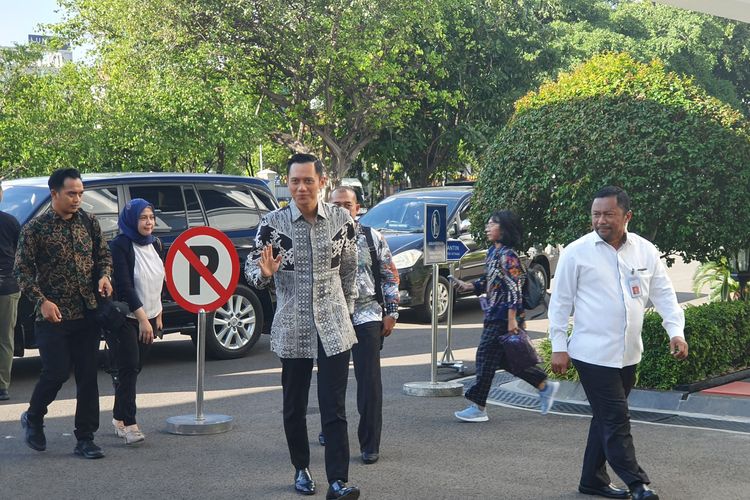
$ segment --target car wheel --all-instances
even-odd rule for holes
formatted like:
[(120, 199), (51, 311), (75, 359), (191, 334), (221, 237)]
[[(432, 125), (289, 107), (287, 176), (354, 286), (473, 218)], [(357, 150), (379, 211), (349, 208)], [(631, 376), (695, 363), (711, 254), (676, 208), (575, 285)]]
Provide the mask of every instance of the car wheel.
[(233, 359), (245, 356), (254, 345), (260, 337), (263, 324), (263, 311), (262, 306), (258, 298), (252, 290), (246, 286), (239, 284), (227, 303), (207, 316), (206, 349), (207, 356), (213, 359)]
[(548, 290), (549, 286), (549, 279), (547, 273), (545, 269), (540, 263), (534, 263), (529, 267), (528, 272), (533, 273), (537, 276), (538, 279), (543, 285), (544, 290)]
[[(444, 276), (440, 275), (438, 281), (438, 321), (441, 322), (446, 320), (448, 311), (449, 282)], [(421, 320), (425, 322), (431, 323), (432, 319), (432, 281), (431, 278), (426, 283), (425, 303), (419, 306), (419, 315)]]

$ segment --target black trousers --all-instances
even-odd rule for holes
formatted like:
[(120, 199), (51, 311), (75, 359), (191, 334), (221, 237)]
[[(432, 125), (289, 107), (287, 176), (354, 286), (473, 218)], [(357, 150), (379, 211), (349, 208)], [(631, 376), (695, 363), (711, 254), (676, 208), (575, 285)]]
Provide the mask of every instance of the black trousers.
[(379, 453), (382, 424), (382, 387), (380, 357), (380, 351), (382, 344), (382, 321), (354, 325), (358, 341), (352, 348), (352, 355), (357, 386), (357, 404), (360, 417), (358, 428), (358, 436), (361, 452), (374, 453)]
[(593, 416), (590, 425), (580, 484), (597, 488), (611, 483), (606, 467), (607, 461), (615, 473), (629, 486), (638, 483), (650, 484), (649, 478), (637, 463), (630, 424), (630, 417), (627, 398), (635, 382), (636, 364), (621, 369), (600, 366), (573, 359), (572, 361), (579, 375), (580, 380), (590, 404)]
[(486, 402), (496, 371), (501, 368), (506, 369), (515, 376), (520, 378), (536, 388), (547, 379), (547, 374), (535, 365), (518, 372), (509, 371), (506, 361), (506, 354), (502, 344), (498, 338), (502, 335), (507, 334), (507, 321), (485, 321), (482, 334), (476, 354), (476, 381), (465, 393), (466, 398), (480, 406), (485, 406)]
[[(350, 354), (349, 350), (327, 358), (318, 338), (318, 398), (322, 430), (325, 440), (325, 461), (327, 478), (330, 483), (337, 480), (347, 482), (350, 455), (345, 403)], [(292, 465), (297, 469), (309, 467), (310, 455), (306, 418), (313, 363), (312, 358), (298, 358), (288, 359), (282, 358), (283, 415), (285, 432)]]
[[(136, 424), (136, 392), (137, 378), (142, 368), (143, 363), (152, 345), (138, 342), (139, 328), (138, 321), (128, 318), (126, 322), (126, 328), (122, 331), (116, 333), (107, 331), (106, 339), (110, 352), (110, 370), (113, 376), (115, 393), (113, 412), (113, 418), (122, 421), (126, 426)], [(156, 333), (156, 322), (154, 318), (149, 322)]]
[(101, 330), (86, 319), (77, 319), (53, 323), (45, 321), (35, 323), (35, 333), (42, 363), (40, 377), (31, 396), (28, 412), (28, 419), (33, 423), (41, 425), (50, 405), (55, 399), (64, 382), (68, 380), (72, 366), (75, 377), (77, 393), (75, 419), (75, 435), (77, 439), (92, 439), (99, 426), (99, 397), (97, 380), (98, 354)]

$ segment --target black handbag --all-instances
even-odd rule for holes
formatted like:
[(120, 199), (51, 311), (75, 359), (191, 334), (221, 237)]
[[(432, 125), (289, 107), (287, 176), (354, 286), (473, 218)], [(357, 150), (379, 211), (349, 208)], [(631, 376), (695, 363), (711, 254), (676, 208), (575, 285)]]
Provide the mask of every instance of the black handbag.
[(524, 330), (520, 329), (517, 334), (511, 333), (504, 334), (499, 337), (504, 350), (506, 363), (508, 371), (514, 374), (522, 372), (526, 369), (541, 362), (541, 361), (527, 334)]

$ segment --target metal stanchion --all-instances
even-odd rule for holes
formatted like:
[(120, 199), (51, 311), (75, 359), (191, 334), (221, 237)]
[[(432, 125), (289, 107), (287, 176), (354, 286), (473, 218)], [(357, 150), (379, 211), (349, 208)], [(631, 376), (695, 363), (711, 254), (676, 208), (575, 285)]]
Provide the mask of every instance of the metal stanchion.
[(197, 341), (197, 350), (196, 397), (196, 410), (195, 415), (184, 415), (171, 417), (167, 419), (166, 431), (173, 434), (188, 435), (203, 435), (223, 433), (231, 429), (233, 419), (231, 416), (215, 414), (204, 415), (203, 411), (204, 397), (205, 347), (206, 325), (206, 312), (202, 308), (198, 314)]
[[(448, 304), (448, 311), (446, 329), (446, 347), (441, 360), (437, 365), (438, 367), (442, 367), (454, 369), (462, 376), (465, 372), (465, 367), (464, 362), (455, 360), (452, 351), (452, 329), (453, 317), (454, 295), (454, 287), (452, 283), (449, 289)], [(449, 271), (451, 276), (453, 276), (455, 272), (455, 265), (452, 261), (449, 265)]]
[(431, 364), (431, 377), (430, 382), (412, 382), (404, 384), (403, 389), (404, 393), (408, 395), (419, 396), (460, 396), (462, 393), (463, 385), (456, 382), (437, 382), (437, 348), (438, 326), (438, 298), (439, 266), (433, 263), (432, 274), (432, 297)]

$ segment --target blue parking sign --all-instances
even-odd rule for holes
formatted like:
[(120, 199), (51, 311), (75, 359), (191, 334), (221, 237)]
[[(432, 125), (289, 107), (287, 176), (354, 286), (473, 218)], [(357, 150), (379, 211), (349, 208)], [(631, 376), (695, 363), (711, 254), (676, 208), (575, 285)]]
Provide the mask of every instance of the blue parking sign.
[(441, 264), (446, 262), (447, 258), (447, 206), (444, 204), (425, 204), (425, 212), (424, 245), (423, 249), (424, 257), (424, 264)]

